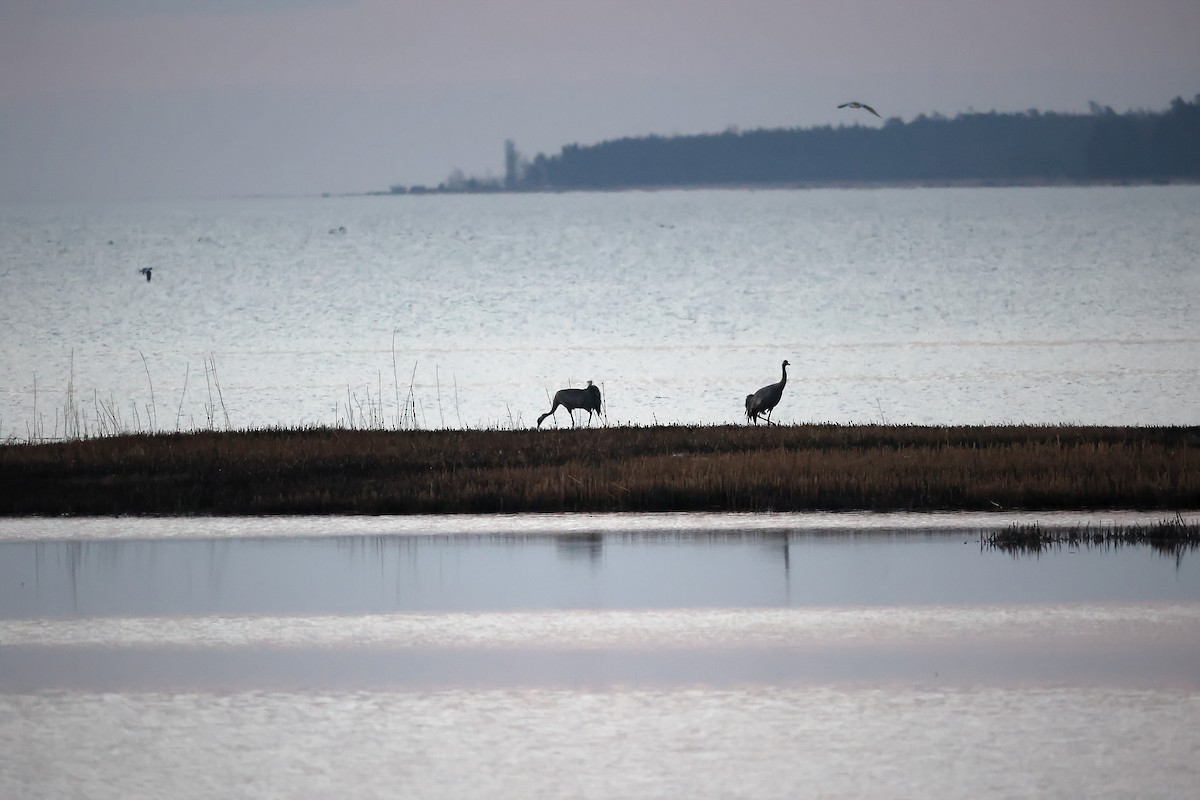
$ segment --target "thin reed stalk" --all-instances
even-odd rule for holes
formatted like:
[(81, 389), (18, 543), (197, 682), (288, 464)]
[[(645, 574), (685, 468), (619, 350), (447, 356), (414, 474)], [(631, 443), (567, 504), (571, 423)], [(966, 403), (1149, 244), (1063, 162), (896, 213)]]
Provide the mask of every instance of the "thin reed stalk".
[[(215, 429), (216, 414), (218, 401), (224, 420), (224, 430), (230, 430), (231, 426), (227, 408), (223, 397), (216, 366), (215, 355), (209, 354), (204, 360), (206, 383), (208, 390), (208, 401), (205, 405), (205, 409), (207, 421), (207, 428), (211, 430)], [(215, 386), (217, 397), (217, 401), (213, 400), (213, 390)]]
[(446, 427), (444, 416), (442, 409), (442, 401), (440, 389), (440, 367), (435, 364), (435, 381), (440, 427), (444, 429)]
[(214, 420), (215, 406), (213, 402), (212, 387), (208, 358), (204, 357), (203, 363), (205, 374), (207, 393), (207, 401), (204, 405), (207, 427), (208, 430), (214, 430)]
[(419, 361), (414, 363), (414, 365), (410, 380), (404, 413), (408, 428), (414, 430), (418, 428), (417, 419), (417, 412), (415, 392), (415, 377)]
[(391, 351), (396, 414), (395, 421), (395, 429), (401, 429), (401, 416), (400, 403), (395, 340), (397, 329), (393, 328), (391, 343)]
[(176, 424), (175, 429), (177, 433), (180, 429), (180, 422), (182, 415), (182, 409), (186, 395), (187, 388), (190, 371), (190, 362), (187, 362), (185, 366), (185, 379), (183, 383), (183, 387), (181, 391), (179, 404), (177, 409)]
[(212, 367), (213, 381), (217, 389), (218, 397), (220, 401), (225, 424), (225, 429), (230, 430), (231, 426), (227, 408), (223, 397), (223, 393), (220, 384), (215, 361), (215, 355), (210, 354), (210, 359)]
[(464, 428), (461, 416), (461, 412), (459, 402), (459, 398), (456, 375), (454, 375), (454, 390), (455, 410), (459, 428)]
[[(146, 358), (143, 353), (139, 350), (139, 354), (142, 358), (144, 367), (148, 382), (151, 400), (150, 407), (150, 411), (147, 421), (150, 427), (151, 433), (157, 429), (156, 403), (155, 399), (153, 383), (151, 377)], [(140, 430), (140, 423), (138, 427)]]

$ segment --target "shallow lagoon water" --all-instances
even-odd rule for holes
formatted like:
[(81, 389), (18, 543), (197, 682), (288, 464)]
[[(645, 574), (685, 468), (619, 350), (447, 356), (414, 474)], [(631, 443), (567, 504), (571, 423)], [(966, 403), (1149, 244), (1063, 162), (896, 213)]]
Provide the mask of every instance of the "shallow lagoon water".
[[(0, 744), (12, 766), (0, 771), (0, 795), (28, 797), (287, 796), (578, 797), (914, 797), (1187, 797), (1200, 775), (1200, 552), (1164, 555), (1145, 547), (1053, 548), (1025, 557), (980, 547), (980, 534), (1027, 518), (1017, 515), (668, 515), (427, 518), (277, 519), (6, 520), (0, 525)], [(1157, 522), (1156, 515), (1041, 515), (1040, 523)]]
[[(0, 521), (0, 571), (0, 618), (212, 615), (223, 614), (379, 614), (417, 612), (493, 612), (547, 609), (650, 609), (1173, 601), (1200, 601), (1200, 558), (1165, 557), (1149, 548), (1119, 547), (1051, 548), (1036, 558), (1013, 558), (980, 545), (980, 536), (1023, 517), (1019, 515), (974, 515), (981, 527), (962, 527), (972, 515), (943, 515), (941, 525), (919, 526), (928, 515), (823, 515), (673, 514), (633, 516), (596, 514), (517, 517), (490, 521), (492, 533), (474, 532), (489, 526), (488, 517), (359, 519), (359, 533), (330, 535), (340, 524), (328, 518), (258, 520), (173, 520), (167, 538), (146, 538), (159, 521)], [(94, 525), (123, 527), (99, 538), (40, 539), (30, 534), (40, 528), (82, 531)], [(204, 537), (210, 526), (244, 531), (240, 536)], [(1044, 526), (1087, 517), (1061, 514), (1041, 517)], [(1158, 521), (1160, 514), (1116, 514), (1122, 520)]]

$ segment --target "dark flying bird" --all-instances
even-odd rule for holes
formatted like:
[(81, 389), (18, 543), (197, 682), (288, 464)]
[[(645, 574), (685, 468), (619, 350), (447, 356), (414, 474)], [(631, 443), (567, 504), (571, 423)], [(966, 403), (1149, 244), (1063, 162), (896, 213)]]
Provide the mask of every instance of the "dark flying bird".
[(867, 111), (876, 116), (881, 118), (879, 114), (869, 105), (855, 101), (844, 103), (838, 106), (839, 109), (844, 108), (862, 109)]
[(147, 282), (150, 282), (152, 277), (152, 267), (143, 267), (138, 271), (145, 276)]

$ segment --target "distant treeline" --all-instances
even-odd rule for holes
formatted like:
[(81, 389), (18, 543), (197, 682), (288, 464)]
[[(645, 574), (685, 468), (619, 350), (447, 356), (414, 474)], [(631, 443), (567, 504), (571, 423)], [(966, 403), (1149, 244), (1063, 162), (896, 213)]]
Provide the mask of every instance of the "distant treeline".
[(394, 185), (388, 192), (396, 194), (709, 186), (885, 183), (1159, 182), (1200, 180), (1200, 94), (1188, 102), (1177, 96), (1163, 112), (1133, 111), (1121, 114), (1092, 102), (1088, 115), (1031, 110), (1019, 113), (971, 112), (948, 118), (939, 114), (921, 115), (907, 123), (898, 118), (887, 119), (882, 128), (859, 125), (724, 132), (719, 134), (631, 137), (590, 145), (568, 144), (556, 155), (539, 154), (531, 161), (521, 155), (512, 141), (505, 141), (504, 178), (469, 178), (458, 169), (438, 187)]
[(1200, 97), (1188, 102), (1176, 97), (1165, 112), (1118, 112), (1093, 104), (1091, 114), (1042, 113), (1035, 110), (1021, 113), (969, 113), (950, 118), (922, 115), (907, 123), (893, 117), (881, 127), (850, 126), (765, 130), (689, 136), (623, 138), (590, 146), (568, 145), (553, 157), (540, 154), (530, 162), (514, 158), (511, 142), (506, 152), (506, 189), (608, 189), (651, 186), (756, 185), (810, 183), (897, 182), (1150, 181), (1200, 178)]
[(553, 157), (540, 154), (530, 162), (514, 157), (511, 143), (507, 144), (505, 189), (608, 189), (651, 186), (751, 185), (858, 182), (898, 182), (1151, 181), (1200, 178), (1200, 97), (1189, 102), (1177, 97), (1164, 112), (1135, 111), (1122, 114), (1093, 104), (1090, 114), (1043, 113), (1033, 110), (1021, 113), (965, 113), (952, 118), (922, 115), (907, 123), (893, 117), (881, 127), (850, 126), (764, 130), (688, 136), (623, 138), (590, 146), (568, 145)]

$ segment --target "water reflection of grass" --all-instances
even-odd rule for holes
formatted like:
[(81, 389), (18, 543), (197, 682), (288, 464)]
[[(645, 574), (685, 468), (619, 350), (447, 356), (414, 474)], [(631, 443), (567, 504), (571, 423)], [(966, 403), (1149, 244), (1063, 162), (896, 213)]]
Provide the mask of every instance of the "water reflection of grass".
[(985, 546), (1016, 554), (1038, 553), (1046, 549), (1066, 547), (1072, 549), (1098, 547), (1117, 547), (1129, 545), (1147, 545), (1164, 554), (1178, 556), (1186, 551), (1200, 548), (1200, 524), (1184, 520), (1179, 513), (1173, 518), (1150, 524), (1106, 525), (1076, 525), (1065, 527), (1045, 527), (1038, 523), (1026, 524), (1015, 524), (1004, 530), (984, 535), (982, 541)]
[(128, 435), (40, 444), (0, 444), (0, 514), (294, 514), (717, 510), (730, 511), (798, 510), (1187, 509), (1200, 507), (1200, 428), (1019, 426), (971, 427), (801, 425), (797, 426), (663, 426), (551, 430), (377, 430), (311, 429)]

